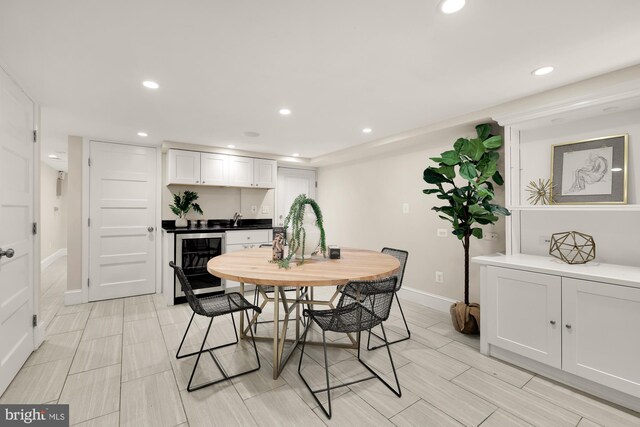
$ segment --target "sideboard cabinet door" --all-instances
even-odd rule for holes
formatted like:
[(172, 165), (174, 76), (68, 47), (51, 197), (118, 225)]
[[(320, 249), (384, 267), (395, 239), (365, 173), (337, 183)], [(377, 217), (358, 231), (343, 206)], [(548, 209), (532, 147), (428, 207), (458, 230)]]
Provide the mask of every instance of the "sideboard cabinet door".
[(561, 278), (557, 276), (490, 266), (487, 271), (487, 301), (481, 309), (486, 313), (492, 313), (487, 317), (488, 343), (557, 368), (561, 368), (562, 331), (561, 316)]
[(640, 398), (640, 289), (597, 282), (567, 278), (562, 278), (563, 330), (563, 370), (635, 396)]

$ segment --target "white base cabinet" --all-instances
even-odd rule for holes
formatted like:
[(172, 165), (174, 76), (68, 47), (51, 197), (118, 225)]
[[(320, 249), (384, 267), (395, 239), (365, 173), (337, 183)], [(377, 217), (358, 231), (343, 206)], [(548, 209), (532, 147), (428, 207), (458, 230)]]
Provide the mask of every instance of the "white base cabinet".
[[(272, 244), (272, 230), (266, 229), (261, 230), (249, 230), (227, 231), (226, 234), (226, 253), (230, 253), (252, 248), (258, 247), (262, 244)], [(230, 280), (226, 280), (226, 289), (232, 292), (239, 288), (239, 282)], [(245, 286), (245, 290), (249, 289)]]
[(640, 409), (640, 337), (638, 330), (640, 323), (640, 279), (636, 284), (634, 272), (640, 277), (640, 269), (636, 272), (623, 267), (620, 277), (613, 275), (609, 283), (601, 273), (615, 271), (615, 266), (602, 264), (597, 267), (560, 265), (543, 257), (520, 256), (478, 257), (473, 261), (481, 264), (481, 352), (501, 358), (636, 410)]

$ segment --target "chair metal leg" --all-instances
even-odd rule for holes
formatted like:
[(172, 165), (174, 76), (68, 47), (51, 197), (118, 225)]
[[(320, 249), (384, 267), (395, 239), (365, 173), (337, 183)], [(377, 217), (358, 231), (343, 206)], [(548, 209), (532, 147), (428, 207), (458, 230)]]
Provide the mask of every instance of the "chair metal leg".
[[(395, 292), (395, 297), (397, 301), (402, 317), (405, 327), (407, 334), (407, 336), (398, 339), (390, 342), (387, 344), (393, 344), (407, 340), (411, 339), (411, 333), (408, 326), (399, 298)], [(371, 351), (385, 346), (385, 344), (381, 344), (373, 347), (370, 346), (371, 335), (373, 335), (381, 340), (384, 339), (378, 335), (370, 330), (369, 329), (369, 333), (367, 343), (367, 350)]]
[[(180, 351), (182, 347), (194, 318), (196, 313), (194, 312), (191, 318), (189, 323), (176, 354), (176, 358), (180, 359), (198, 354), (201, 352), (194, 352), (182, 355), (180, 355)], [(235, 325), (235, 321), (232, 314), (232, 321), (234, 325), (234, 329), (236, 340), (231, 342), (212, 347), (205, 349), (201, 349), (201, 351), (210, 351), (221, 348), (237, 344), (239, 341), (237, 331)], [(206, 342), (206, 339), (202, 342)], [(211, 321), (213, 320), (212, 316)]]
[(383, 379), (368, 365), (360, 358), (360, 348), (358, 348), (358, 361), (396, 395), (401, 398), (401, 390), (398, 378), (393, 360), (390, 349), (390, 344), (387, 339), (385, 330), (383, 325), (381, 322), (380, 326), (382, 330), (383, 335), (383, 339), (385, 343), (384, 346), (386, 346), (389, 358), (394, 376), (396, 382), (397, 390), (395, 389)]
[[(328, 418), (331, 419), (332, 414), (330, 389), (331, 391), (329, 376), (325, 334), (323, 330), (323, 344), (325, 365), (326, 381), (327, 385), (326, 389), (320, 390), (313, 390), (304, 377), (301, 369), (306, 343), (307, 334), (311, 325), (311, 319), (307, 319), (307, 325), (303, 332), (301, 353), (298, 366), (298, 373), (305, 385), (311, 393), (314, 399), (319, 406)], [(327, 410), (317, 397), (315, 394), (326, 390), (328, 399), (328, 412)]]
[[(188, 355), (176, 356), (181, 358), (197, 354), (197, 357), (186, 389), (190, 392), (212, 385), (259, 370), (261, 365), (253, 331), (250, 329), (251, 338), (257, 362), (258, 367), (233, 375), (228, 375), (212, 351), (214, 349), (228, 346), (231, 344), (226, 344), (221, 346), (213, 347), (209, 349), (204, 349), (214, 318), (212, 316), (210, 321), (199, 352), (195, 352)], [(208, 352), (212, 358), (219, 370), (222, 374), (223, 378), (195, 386), (192, 386), (193, 379), (201, 356), (203, 352)], [(245, 309), (244, 313), (248, 321), (249, 319), (247, 311)], [(234, 325), (235, 330), (235, 321), (233, 321)], [(180, 347), (177, 353), (179, 354)]]

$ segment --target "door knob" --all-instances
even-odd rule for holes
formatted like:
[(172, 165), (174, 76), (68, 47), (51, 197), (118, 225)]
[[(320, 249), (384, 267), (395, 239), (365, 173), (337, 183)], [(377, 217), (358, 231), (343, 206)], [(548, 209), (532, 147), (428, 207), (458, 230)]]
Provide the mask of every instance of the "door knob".
[(12, 258), (14, 255), (14, 250), (10, 248), (5, 251), (0, 248), (0, 257), (1, 259), (4, 255), (5, 256), (8, 258)]
[(567, 324), (564, 326), (568, 329), (571, 329), (572, 327), (572, 325), (571, 324)]
[(556, 323), (556, 321), (555, 320), (551, 320), (550, 323), (551, 325), (555, 325)]
[(147, 228), (148, 232), (152, 232), (154, 231), (154, 227), (152, 226), (150, 226)]

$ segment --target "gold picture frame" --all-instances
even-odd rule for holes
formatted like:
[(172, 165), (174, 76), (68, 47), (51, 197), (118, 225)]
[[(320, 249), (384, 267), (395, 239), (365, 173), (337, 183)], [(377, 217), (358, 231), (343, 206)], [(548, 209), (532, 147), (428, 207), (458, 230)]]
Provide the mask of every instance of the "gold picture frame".
[[(622, 134), (551, 145), (551, 197), (550, 204), (628, 204), (628, 134)], [(609, 187), (611, 192), (606, 193)]]

